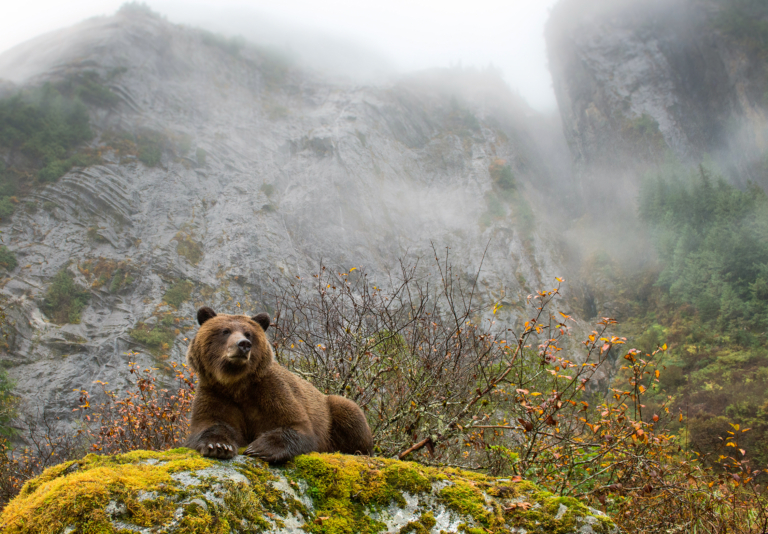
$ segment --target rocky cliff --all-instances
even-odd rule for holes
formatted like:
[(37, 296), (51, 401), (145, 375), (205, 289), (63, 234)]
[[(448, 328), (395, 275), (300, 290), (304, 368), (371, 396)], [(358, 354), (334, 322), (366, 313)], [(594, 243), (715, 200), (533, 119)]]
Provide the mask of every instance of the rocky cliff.
[[(552, 148), (566, 154), (547, 125), (510, 92), (493, 72), (437, 71), (409, 76), (382, 86), (342, 85), (302, 71), (276, 53), (240, 41), (176, 25), (142, 8), (130, 4), (114, 16), (94, 19), (21, 45), (0, 56), (2, 130), (0, 154), (3, 163), (2, 224), (3, 308), (9, 317), (5, 350), (0, 356), (29, 412), (45, 407), (66, 418), (74, 405), (73, 389), (90, 388), (96, 379), (120, 389), (129, 359), (147, 365), (183, 360), (187, 337), (194, 332), (193, 311), (202, 303), (224, 311), (270, 311), (269, 289), (274, 278), (306, 275), (324, 263), (337, 269), (364, 268), (374, 277), (384, 277), (400, 256), (419, 257), (451, 246), (453, 260), (469, 278), (476, 272), (490, 242), (479, 281), (482, 290), (515, 302), (564, 272), (550, 228), (553, 222), (533, 213), (549, 191), (570, 191), (568, 158), (552, 156)], [(499, 316), (514, 322), (515, 307), (506, 307)]]
[(626, 186), (636, 185), (637, 168), (673, 157), (685, 163), (698, 163), (706, 155), (742, 182), (750, 180), (766, 185), (763, 160), (766, 149), (767, 58), (768, 12), (762, 2), (743, 0), (724, 2), (709, 0), (638, 1), (562, 0), (553, 11), (547, 30), (550, 66), (568, 143), (585, 184), (596, 185), (598, 175), (609, 175)]

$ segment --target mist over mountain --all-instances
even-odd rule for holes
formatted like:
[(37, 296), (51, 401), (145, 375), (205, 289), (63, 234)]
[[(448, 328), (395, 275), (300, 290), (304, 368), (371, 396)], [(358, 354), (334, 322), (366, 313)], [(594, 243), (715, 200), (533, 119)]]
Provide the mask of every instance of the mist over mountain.
[[(173, 24), (145, 8), (128, 5), (112, 17), (96, 18), (25, 43), (0, 56), (0, 77), (15, 84), (6, 93), (33, 116), (46, 115), (38, 127), (46, 129), (54, 117), (65, 121), (55, 132), (14, 132), (2, 152), (9, 210), (4, 218), (3, 241), (17, 263), (8, 272), (2, 289), (12, 326), (4, 359), (19, 395), (35, 409), (45, 405), (63, 417), (70, 415), (72, 391), (102, 380), (120, 387), (126, 362), (182, 361), (197, 305), (206, 304), (223, 311), (271, 309), (263, 293), (276, 277), (307, 276), (323, 263), (335, 269), (365, 268), (371, 277), (385, 278), (400, 257), (430, 257), (447, 247), (458, 268), (471, 278), (483, 263), (479, 283), (485, 293), (515, 303), (563, 272), (549, 214), (536, 214), (533, 206), (553, 191), (566, 197), (572, 189), (569, 160), (556, 123), (535, 113), (503, 83), (495, 71), (452, 69), (420, 72), (377, 86), (348, 83), (307, 71), (284, 56), (237, 39)], [(74, 141), (60, 133), (76, 124), (83, 135)], [(512, 321), (519, 313), (512, 305), (499, 314)]]
[[(500, 304), (492, 319), (513, 326), (525, 317), (520, 303), (560, 275), (568, 280), (560, 307), (574, 317), (574, 339), (599, 317), (615, 316), (628, 322), (627, 336), (652, 350), (669, 336), (676, 350), (669, 386), (701, 422), (693, 436), (718, 435), (727, 408), (747, 421), (762, 418), (765, 353), (767, 264), (766, 217), (766, 21), (768, 14), (758, 3), (681, 0), (662, 2), (563, 0), (553, 11), (547, 30), (548, 54), (561, 116), (538, 114), (510, 89), (496, 69), (434, 69), (394, 76), (376, 52), (328, 48), (313, 58), (310, 34), (295, 53), (171, 22), (145, 7), (129, 3), (112, 16), (91, 19), (22, 44), (0, 55), (0, 189), (2, 302), (9, 319), (1, 360), (27, 413), (45, 409), (65, 420), (72, 417), (74, 392), (101, 380), (121, 389), (128, 360), (148, 366), (182, 362), (198, 305), (228, 312), (274, 310), (271, 292), (279, 281), (311, 276), (321, 265), (350, 274), (354, 267), (384, 286), (401, 259), (422, 261), (427, 272), (435, 253), (449, 253), (457, 277), (477, 284), (479, 300)], [(735, 392), (709, 398), (702, 393), (713, 376), (727, 376)], [(747, 351), (749, 364), (722, 362), (717, 352), (736, 346)]]

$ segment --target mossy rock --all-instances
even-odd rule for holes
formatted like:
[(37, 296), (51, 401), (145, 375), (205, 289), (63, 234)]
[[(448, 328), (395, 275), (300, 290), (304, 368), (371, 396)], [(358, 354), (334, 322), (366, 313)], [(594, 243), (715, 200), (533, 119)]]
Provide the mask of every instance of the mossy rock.
[(297, 457), (285, 467), (275, 467), (240, 455), (228, 461), (207, 459), (185, 448), (162, 452), (139, 451), (115, 456), (88, 455), (81, 460), (54, 466), (26, 484), (0, 515), (0, 531), (7, 533), (63, 534), (92, 533), (243, 533), (257, 532), (345, 534), (385, 532), (446, 533), (450, 532), (507, 533), (612, 533), (618, 531), (608, 518), (572, 499), (556, 497), (527, 482), (493, 478), (448, 468), (438, 469), (395, 460), (340, 455), (314, 454)]

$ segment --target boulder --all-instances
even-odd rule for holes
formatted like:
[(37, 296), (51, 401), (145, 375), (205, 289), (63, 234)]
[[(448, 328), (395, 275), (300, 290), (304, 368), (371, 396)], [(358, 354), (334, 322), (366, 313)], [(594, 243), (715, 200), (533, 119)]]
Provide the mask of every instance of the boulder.
[(529, 482), (517, 479), (497, 478), (451, 468), (433, 468), (414, 463), (387, 459), (325, 454), (301, 455), (285, 466), (277, 467), (241, 455), (226, 461), (205, 458), (187, 448), (161, 452), (138, 451), (114, 456), (91, 455), (50, 468), (27, 483), (0, 515), (0, 530), (6, 534), (147, 533), (248, 533), (253, 532), (350, 534), (363, 532), (434, 533), (617, 533), (617, 529), (607, 516), (571, 498), (554, 496)]

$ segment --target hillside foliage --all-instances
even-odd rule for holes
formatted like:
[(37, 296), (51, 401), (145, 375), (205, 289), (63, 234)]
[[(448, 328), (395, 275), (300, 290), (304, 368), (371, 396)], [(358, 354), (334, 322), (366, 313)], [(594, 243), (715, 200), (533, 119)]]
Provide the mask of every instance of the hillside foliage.
[[(626, 340), (609, 333), (617, 324), (603, 319), (579, 346), (569, 342), (574, 319), (558, 310), (560, 286), (533, 294), (528, 300), (529, 319), (513, 327), (495, 319), (503, 304), (478, 300), (474, 280), (437, 257), (432, 265), (404, 264), (386, 291), (356, 269), (341, 274), (324, 268), (313, 277), (285, 279), (273, 296), (275, 330), (270, 330), (278, 359), (328, 393), (340, 393), (359, 402), (374, 432), (376, 453), (433, 465), (451, 465), (538, 483), (556, 495), (577, 498), (609, 513), (626, 532), (668, 532), (671, 527), (704, 532), (761, 532), (768, 524), (763, 493), (755, 478), (760, 474), (744, 450), (739, 458), (727, 455), (698, 457), (681, 449), (681, 436), (669, 430), (686, 417), (670, 403), (656, 402), (663, 382), (663, 366), (657, 363), (668, 347), (659, 347), (649, 354), (626, 346)], [(174, 380), (160, 377), (157, 371), (130, 364), (131, 387), (119, 394), (103, 383), (98, 397), (81, 390), (76, 408), (83, 419), (73, 434), (48, 420), (19, 422), (24, 436), (15, 449), (7, 439), (0, 460), (0, 498), (5, 502), (44, 467), (91, 452), (111, 453), (143, 448), (163, 450), (177, 446), (186, 434), (195, 380), (184, 367), (173, 367)], [(743, 449), (748, 429), (735, 425), (723, 448)], [(620, 378), (608, 389), (604, 378), (616, 353), (623, 355)]]
[(95, 71), (84, 71), (39, 86), (23, 90), (0, 100), (0, 148), (5, 149), (8, 155), (5, 161), (0, 160), (0, 218), (9, 217), (15, 209), (16, 197), (23, 194), (36, 184), (54, 182), (74, 167), (94, 164), (99, 158), (83, 147), (94, 138), (87, 105), (108, 108), (115, 105), (118, 99), (117, 95), (104, 85), (104, 81)]
[[(686, 424), (678, 429), (685, 432), (686, 442), (693, 450), (707, 454), (719, 448), (732, 430), (731, 422), (752, 430), (742, 439), (757, 465), (768, 465), (768, 340), (764, 334), (768, 325), (768, 195), (755, 185), (742, 191), (702, 166), (690, 172), (677, 168), (669, 168), (646, 180), (641, 190), (640, 215), (649, 228), (658, 253), (660, 267), (650, 299), (636, 306), (639, 315), (630, 321), (639, 348), (647, 349), (665, 341), (671, 348), (665, 355), (664, 395), (671, 395), (673, 405), (688, 416)], [(732, 450), (732, 457), (742, 456)]]

